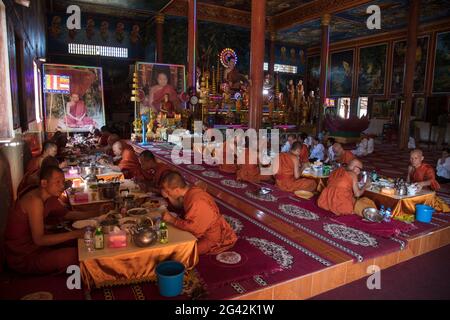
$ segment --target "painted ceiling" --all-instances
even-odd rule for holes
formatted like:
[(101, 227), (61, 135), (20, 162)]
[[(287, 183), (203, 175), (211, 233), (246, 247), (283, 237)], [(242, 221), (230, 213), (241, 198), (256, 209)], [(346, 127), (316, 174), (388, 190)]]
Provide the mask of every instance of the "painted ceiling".
[[(314, 0), (266, 0), (266, 6), (267, 16), (273, 16), (284, 12), (298, 7)], [(234, 9), (250, 12), (251, 10), (251, 0), (198, 0), (201, 2)]]
[[(397, 29), (406, 28), (408, 21), (408, 0), (379, 0), (333, 15), (331, 26), (330, 41), (333, 42), (374, 35)], [(316, 46), (320, 44), (320, 21), (316, 20), (299, 25), (283, 31), (279, 31), (277, 35), (277, 41), (295, 44), (301, 46)], [(427, 23), (450, 18), (450, 0), (421, 0), (420, 23)], [(376, 5), (380, 6), (381, 12), (381, 30), (369, 30), (366, 25), (366, 21), (369, 16), (365, 11), (369, 5)]]
[(150, 0), (152, 1), (146, 0), (76, 0), (77, 2), (89, 4), (101, 5), (105, 5), (111, 7), (115, 7), (120, 8), (140, 11), (157, 12), (163, 8), (166, 4), (170, 2), (169, 0)]

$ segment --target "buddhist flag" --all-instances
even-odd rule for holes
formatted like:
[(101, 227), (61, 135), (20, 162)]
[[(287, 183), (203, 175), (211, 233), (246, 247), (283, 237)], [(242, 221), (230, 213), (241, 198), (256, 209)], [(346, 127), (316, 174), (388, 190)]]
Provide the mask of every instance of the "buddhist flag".
[(44, 92), (47, 93), (54, 93), (69, 94), (70, 92), (70, 78), (69, 76), (61, 75), (51, 75), (47, 74), (46, 76), (45, 74), (44, 88)]

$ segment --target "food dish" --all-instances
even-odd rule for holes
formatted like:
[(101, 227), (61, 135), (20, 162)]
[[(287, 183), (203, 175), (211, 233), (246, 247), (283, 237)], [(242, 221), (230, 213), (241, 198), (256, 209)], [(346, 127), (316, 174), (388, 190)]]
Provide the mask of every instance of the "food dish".
[(127, 215), (130, 216), (135, 217), (139, 217), (148, 214), (148, 209), (144, 208), (135, 208), (127, 211)]
[(90, 226), (91, 227), (96, 227), (97, 225), (97, 221), (95, 220), (89, 219), (87, 220), (83, 220), (75, 221), (72, 225), (73, 228), (78, 229), (82, 229)]
[(307, 191), (301, 190), (299, 190), (294, 192), (296, 196), (304, 199), (311, 199), (314, 195), (314, 193)]
[(394, 188), (388, 187), (385, 187), (381, 188), (381, 193), (388, 195), (395, 195), (396, 191)]

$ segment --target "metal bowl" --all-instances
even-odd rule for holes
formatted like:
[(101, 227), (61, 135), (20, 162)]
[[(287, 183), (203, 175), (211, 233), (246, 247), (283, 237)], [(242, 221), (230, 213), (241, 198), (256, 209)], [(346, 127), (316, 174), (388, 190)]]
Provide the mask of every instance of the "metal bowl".
[(373, 222), (381, 222), (383, 219), (383, 217), (376, 208), (367, 208), (363, 210), (363, 215), (366, 220)]
[(146, 247), (152, 245), (157, 239), (157, 235), (155, 231), (149, 228), (144, 228), (139, 231), (133, 235), (133, 241), (136, 246), (141, 247)]

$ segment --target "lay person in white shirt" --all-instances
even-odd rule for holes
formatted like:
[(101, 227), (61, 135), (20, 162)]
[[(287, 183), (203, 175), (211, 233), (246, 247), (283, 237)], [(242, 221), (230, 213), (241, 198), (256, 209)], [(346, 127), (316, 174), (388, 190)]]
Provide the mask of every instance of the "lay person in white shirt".
[(310, 155), (310, 162), (314, 162), (318, 160), (323, 161), (325, 156), (325, 149), (323, 145), (323, 144), (320, 143), (318, 137), (316, 137), (312, 138), (311, 152)]
[(293, 143), (297, 141), (296, 135), (294, 134), (289, 134), (286, 142), (283, 146), (281, 150), (281, 152), (289, 152)]
[(355, 155), (359, 157), (368, 155), (368, 141), (366, 137), (364, 135), (363, 137), (359, 144), (357, 144), (357, 149), (350, 151)]
[(374, 151), (374, 140), (371, 136), (368, 140), (367, 150), (368, 154), (372, 154)]
[(440, 183), (450, 183), (450, 149), (448, 148), (443, 150), (442, 156), (443, 157), (438, 160), (436, 170), (436, 180)]
[(328, 149), (327, 150), (327, 159), (324, 161), (327, 163), (333, 162), (335, 159), (335, 154), (333, 148), (333, 146), (335, 143), (336, 142), (334, 138), (331, 137), (327, 139), (327, 143), (326, 144)]

